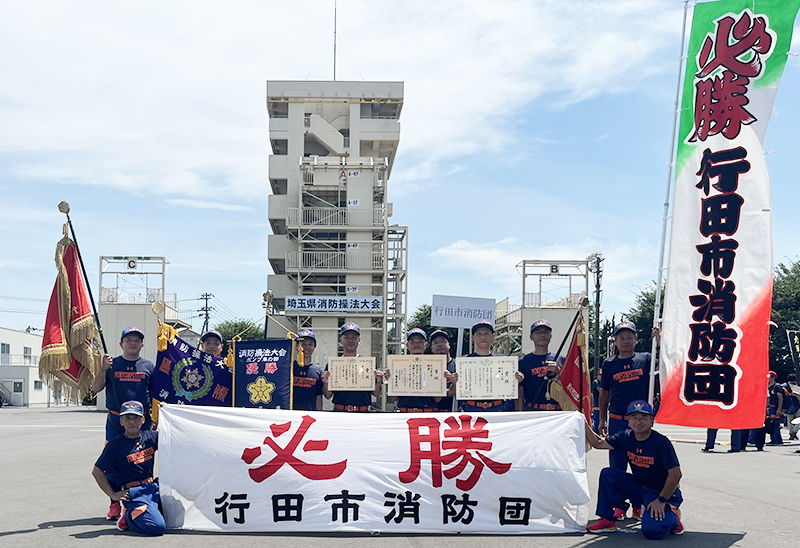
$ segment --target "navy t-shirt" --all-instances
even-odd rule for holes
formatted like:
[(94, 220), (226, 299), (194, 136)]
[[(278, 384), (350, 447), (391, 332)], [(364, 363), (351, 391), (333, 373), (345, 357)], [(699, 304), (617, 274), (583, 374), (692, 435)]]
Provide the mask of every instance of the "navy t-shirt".
[(118, 412), (123, 402), (134, 400), (142, 403), (146, 415), (150, 413), (152, 398), (154, 363), (141, 357), (135, 361), (129, 361), (120, 356), (115, 358), (105, 375), (106, 407), (110, 410)]
[(530, 353), (521, 357), (519, 361), (519, 370), (524, 374), (524, 379), (522, 382), (524, 397), (524, 402), (528, 404), (555, 405), (556, 410), (561, 409), (559, 405), (555, 400), (547, 398), (547, 384), (550, 378), (547, 375), (547, 366), (543, 364), (546, 361), (556, 361), (560, 366), (564, 360), (563, 356), (556, 359), (555, 353), (549, 353), (545, 355), (537, 355)]
[(648, 400), (649, 378), (651, 353), (634, 353), (633, 357), (621, 359), (617, 356), (607, 359), (603, 362), (600, 388), (609, 392), (609, 403), (608, 412), (624, 416), (630, 403), (637, 400)]
[(772, 407), (777, 407), (779, 398), (778, 394), (783, 394), (783, 390), (782, 386), (776, 383), (772, 386), (768, 387), (769, 398), (768, 399), (768, 405)]
[(397, 403), (397, 407), (400, 408), (422, 409), (431, 408), (438, 408), (432, 397), (406, 396), (399, 396)]
[[(638, 441), (630, 428), (605, 438), (607, 442), (615, 449), (625, 451), (633, 475), (638, 484), (660, 492), (663, 488), (669, 470), (680, 465), (672, 443), (666, 437), (656, 431), (652, 431), (649, 437), (643, 441)], [(602, 373), (605, 377), (605, 367)]]
[(117, 482), (122, 485), (134, 481), (140, 481), (153, 476), (154, 456), (158, 446), (158, 432), (151, 430), (142, 430), (140, 437), (132, 439), (122, 435), (108, 442), (95, 465), (105, 473), (113, 473)]
[(314, 364), (309, 364), (302, 367), (295, 361), (293, 369), (293, 409), (298, 410), (305, 410), (312, 411), (316, 410), (316, 405), (317, 397), (322, 394), (322, 371), (320, 367)]

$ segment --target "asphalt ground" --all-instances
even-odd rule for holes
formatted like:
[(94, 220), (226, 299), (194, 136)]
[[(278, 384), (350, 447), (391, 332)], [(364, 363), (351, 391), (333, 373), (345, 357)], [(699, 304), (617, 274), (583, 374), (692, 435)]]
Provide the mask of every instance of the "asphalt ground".
[[(68, 546), (118, 548), (142, 545), (180, 547), (251, 547), (255, 543), (266, 543), (283, 548), (340, 547), (486, 548), (487, 542), (504, 547), (628, 547), (650, 542), (639, 533), (637, 520), (626, 519), (615, 534), (484, 536), (480, 535), (314, 534), (300, 535), (272, 534), (226, 534), (172, 530), (162, 537), (147, 539), (129, 532), (117, 531), (113, 522), (104, 519), (109, 502), (89, 474), (103, 446), (105, 414), (86, 407), (0, 408), (0, 547)], [(667, 536), (658, 543), (712, 548), (739, 547), (797, 547), (800, 524), (800, 455), (798, 442), (768, 447), (762, 452), (727, 453), (730, 431), (719, 431), (715, 453), (702, 453), (706, 430), (656, 425), (656, 429), (674, 440), (682, 468), (683, 522), (687, 531), (684, 536)], [(595, 507), (598, 474), (608, 461), (605, 451), (591, 451), (588, 455), (588, 478), (592, 491), (591, 514)]]

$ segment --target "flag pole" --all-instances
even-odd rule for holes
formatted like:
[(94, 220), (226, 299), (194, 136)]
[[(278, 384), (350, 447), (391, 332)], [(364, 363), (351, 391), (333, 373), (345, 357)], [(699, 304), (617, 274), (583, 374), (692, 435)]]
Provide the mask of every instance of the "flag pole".
[(84, 279), (86, 283), (86, 287), (92, 308), (96, 327), (100, 338), (104, 353), (107, 354), (108, 352), (102, 329), (93, 296), (91, 288), (77, 240), (73, 226), (69, 215), (70, 207), (66, 201), (61, 201), (58, 206), (59, 211), (66, 215), (72, 238), (75, 244), (76, 250)]
[(580, 306), (569, 327), (555, 355), (557, 360), (566, 343), (577, 321), (583, 310), (589, 303), (588, 297), (584, 297), (580, 302)]
[[(684, 61), (687, 57), (684, 52), (685, 48), (686, 25), (689, 0), (684, 0), (684, 5), (681, 41), (679, 59), (679, 68), (677, 80), (673, 114), (672, 133), (669, 152), (668, 172), (662, 221), (662, 227), (657, 280), (654, 307), (653, 328), (659, 327), (661, 312), (661, 305), (662, 283), (664, 268), (664, 260), (666, 240), (666, 234), (669, 216), (671, 185), (673, 174), (676, 141), (678, 116), (680, 111), (681, 83)], [(651, 358), (648, 391), (648, 402), (652, 405), (654, 400), (655, 378), (656, 373), (655, 369), (657, 341), (653, 336), (651, 343)]]

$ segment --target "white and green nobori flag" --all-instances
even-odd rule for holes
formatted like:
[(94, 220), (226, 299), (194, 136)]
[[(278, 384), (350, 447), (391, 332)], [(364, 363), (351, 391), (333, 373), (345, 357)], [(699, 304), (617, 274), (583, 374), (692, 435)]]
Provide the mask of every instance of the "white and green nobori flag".
[(761, 146), (785, 64), (800, 0), (724, 0), (698, 4), (694, 10), (682, 100), (668, 273), (662, 331), (660, 372), (662, 404), (658, 414), (658, 422), (688, 426), (724, 428), (756, 428), (763, 424), (768, 365), (768, 342), (772, 289), (772, 265), (770, 180)]

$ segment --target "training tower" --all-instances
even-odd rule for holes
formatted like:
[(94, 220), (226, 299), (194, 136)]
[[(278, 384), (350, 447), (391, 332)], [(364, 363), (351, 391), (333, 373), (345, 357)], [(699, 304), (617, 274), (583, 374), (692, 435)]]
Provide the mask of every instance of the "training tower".
[[(315, 362), (324, 364), (328, 357), (337, 356), (338, 328), (346, 322), (356, 322), (362, 327), (360, 354), (377, 357), (377, 367), (385, 367), (387, 353), (399, 351), (406, 319), (407, 253), (407, 228), (389, 224), (393, 205), (387, 201), (388, 183), (398, 146), (403, 95), (403, 82), (271, 81), (267, 83), (267, 105), (272, 154), (269, 158), (269, 178), (272, 190), (268, 215), (273, 234), (268, 236), (268, 258), (274, 274), (268, 276), (268, 288), (272, 293), (272, 304), (293, 329), (311, 328), (318, 340)], [(283, 337), (286, 333), (271, 321), (268, 330), (269, 337)]]

